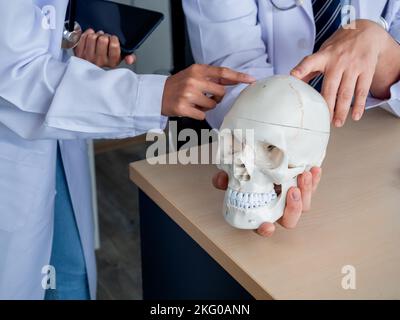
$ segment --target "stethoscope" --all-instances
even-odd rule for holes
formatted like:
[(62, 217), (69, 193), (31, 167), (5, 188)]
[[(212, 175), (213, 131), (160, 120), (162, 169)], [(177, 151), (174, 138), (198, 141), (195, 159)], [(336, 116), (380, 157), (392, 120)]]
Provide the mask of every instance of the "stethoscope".
[[(63, 34), (62, 47), (64, 49), (70, 49), (75, 48), (78, 44), (82, 35), (82, 28), (76, 20), (76, 8), (77, 0), (69, 0), (69, 8), (68, 19), (69, 20), (65, 21)], [(269, 0), (274, 8), (280, 11), (287, 11), (303, 6), (305, 0), (294, 0), (294, 3), (291, 5), (283, 6), (276, 3), (277, 0)], [(384, 25), (385, 29), (387, 29), (387, 22), (381, 17), (381, 21)], [(388, 3), (387, 2), (384, 12), (387, 10)], [(384, 16), (384, 14), (381, 15)]]
[(284, 6), (278, 5), (276, 4), (276, 0), (270, 0), (271, 3), (274, 8), (280, 11), (288, 11), (294, 9), (298, 7), (300, 7), (304, 4), (304, 0), (294, 0), (294, 2), (292, 5)]
[(75, 48), (78, 44), (82, 35), (82, 28), (76, 20), (76, 8), (77, 0), (69, 0), (69, 5), (68, 20), (65, 21), (64, 26), (62, 45), (62, 49), (70, 49)]
[[(293, 0), (294, 3), (291, 5), (285, 6), (276, 4), (278, 0), (269, 0), (273, 7), (278, 10), (281, 11), (288, 11), (304, 5), (304, 0)], [(349, 3), (352, 1), (348, 1)]]

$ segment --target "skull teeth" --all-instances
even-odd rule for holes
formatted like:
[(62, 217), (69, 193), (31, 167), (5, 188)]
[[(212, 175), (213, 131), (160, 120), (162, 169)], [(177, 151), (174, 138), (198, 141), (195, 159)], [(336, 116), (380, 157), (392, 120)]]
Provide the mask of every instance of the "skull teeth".
[(263, 207), (268, 205), (277, 198), (277, 193), (273, 190), (267, 193), (248, 193), (233, 191), (235, 190), (228, 188), (228, 194), (227, 201), (230, 206), (236, 207), (242, 209), (247, 209)]

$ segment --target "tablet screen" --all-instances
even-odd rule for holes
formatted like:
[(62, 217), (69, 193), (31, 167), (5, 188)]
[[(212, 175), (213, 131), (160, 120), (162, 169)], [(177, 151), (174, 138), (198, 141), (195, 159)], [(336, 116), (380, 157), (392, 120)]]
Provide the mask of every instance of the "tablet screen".
[(131, 53), (138, 48), (159, 24), (163, 19), (163, 14), (153, 11), (130, 6), (108, 1), (100, 0), (77, 0), (76, 11), (76, 20), (81, 26), (83, 30), (91, 28), (97, 32), (101, 30), (109, 34), (116, 35), (120, 40), (122, 51), (126, 53)]

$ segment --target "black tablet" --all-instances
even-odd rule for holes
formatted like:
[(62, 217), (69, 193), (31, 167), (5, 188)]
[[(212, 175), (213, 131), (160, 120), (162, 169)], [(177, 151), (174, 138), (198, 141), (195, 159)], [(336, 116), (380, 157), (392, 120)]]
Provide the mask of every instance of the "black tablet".
[(104, 0), (77, 0), (76, 5), (76, 10), (75, 14), (76, 20), (81, 26), (84, 31), (90, 28), (96, 31), (102, 30), (106, 33), (114, 35), (119, 38), (121, 45), (122, 55), (125, 56), (132, 53), (141, 46), (141, 45), (162, 21), (164, 17), (162, 13)]

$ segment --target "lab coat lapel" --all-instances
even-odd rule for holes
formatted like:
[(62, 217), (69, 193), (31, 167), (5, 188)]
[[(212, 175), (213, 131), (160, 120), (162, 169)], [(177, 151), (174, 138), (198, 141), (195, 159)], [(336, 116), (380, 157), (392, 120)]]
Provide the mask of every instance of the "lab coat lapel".
[(303, 0), (304, 3), (303, 4), (301, 7), (302, 9), (306, 14), (312, 23), (313, 25), (314, 23), (314, 16), (312, 4), (312, 0)]
[(309, 21), (310, 26), (313, 34), (313, 36), (315, 39), (316, 31), (314, 19), (314, 15), (313, 11), (312, 0), (303, 0), (303, 5), (301, 6), (301, 10), (303, 10)]

